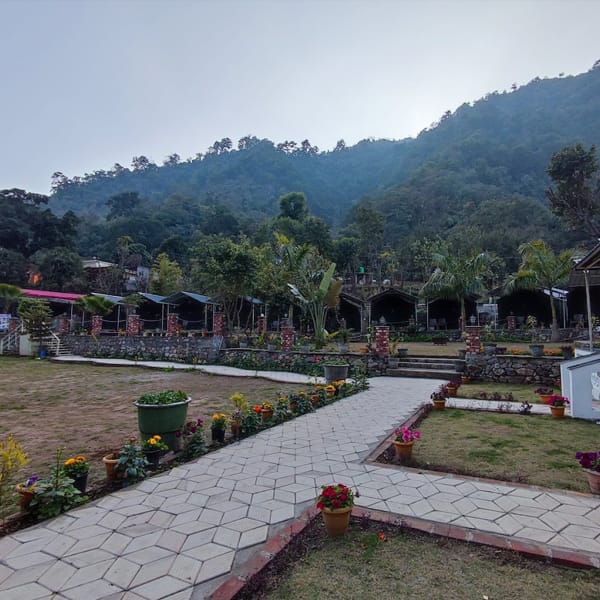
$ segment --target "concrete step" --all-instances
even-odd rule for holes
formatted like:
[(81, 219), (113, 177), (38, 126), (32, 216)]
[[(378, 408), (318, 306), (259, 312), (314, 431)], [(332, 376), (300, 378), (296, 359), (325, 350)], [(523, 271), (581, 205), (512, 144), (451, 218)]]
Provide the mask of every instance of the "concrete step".
[(433, 362), (414, 361), (410, 361), (401, 360), (399, 363), (399, 368), (414, 369), (420, 369), (449, 370), (453, 370), (456, 368), (456, 364), (464, 363), (464, 360), (459, 363), (457, 359), (457, 361), (441, 361), (433, 363)]
[(449, 370), (422, 369), (414, 368), (398, 368), (396, 369), (387, 369), (386, 376), (397, 377), (428, 378), (432, 379), (453, 380), (460, 377), (460, 373), (453, 369)]

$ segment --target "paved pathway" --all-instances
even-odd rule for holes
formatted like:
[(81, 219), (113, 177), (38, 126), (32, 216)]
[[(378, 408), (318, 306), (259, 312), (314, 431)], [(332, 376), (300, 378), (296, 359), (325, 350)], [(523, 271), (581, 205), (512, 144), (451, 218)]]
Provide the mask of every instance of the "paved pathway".
[(592, 554), (596, 565), (600, 568), (600, 498), (465, 479), (458, 477), (382, 467), (362, 461), (399, 424), (424, 402), (439, 381), (380, 377), (372, 380), (370, 389), (226, 447), (190, 463), (103, 498), (57, 518), (0, 539), (0, 599), (21, 600), (40, 598), (151, 600), (162, 598), (181, 600), (206, 598), (222, 581), (284, 525), (314, 503), (320, 485), (340, 481), (361, 490), (355, 504), (368, 510), (385, 511), (401, 517), (411, 517), (543, 543), (556, 548), (576, 549)]

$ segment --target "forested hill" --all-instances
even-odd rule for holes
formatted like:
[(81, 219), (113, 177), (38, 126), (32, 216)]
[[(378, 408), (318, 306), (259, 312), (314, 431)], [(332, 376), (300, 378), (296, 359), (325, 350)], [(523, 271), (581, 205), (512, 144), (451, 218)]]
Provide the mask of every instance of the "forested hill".
[[(260, 220), (277, 212), (277, 198), (293, 189), (306, 193), (310, 210), (335, 225), (341, 224), (350, 207), (366, 196), (393, 219), (388, 226), (395, 235), (401, 235), (423, 219), (415, 211), (421, 206), (428, 214), (433, 207), (438, 218), (430, 224), (434, 229), (463, 217), (466, 205), (470, 214), (484, 202), (513, 195), (543, 201), (548, 181), (545, 170), (552, 154), (567, 145), (579, 142), (600, 145), (600, 67), (583, 74), (553, 79), (536, 79), (523, 87), (506, 92), (493, 92), (472, 104), (464, 104), (453, 113), (449, 112), (415, 139), (397, 141), (365, 139), (351, 148), (340, 142), (334, 151), (320, 152), (306, 140), (302, 143), (286, 142), (278, 144), (251, 136), (239, 140), (237, 147), (227, 138), (217, 142), (203, 155), (184, 161), (172, 154), (161, 167), (142, 156), (134, 158), (131, 169), (116, 165), (113, 169), (71, 178), (58, 172), (53, 179), (53, 192), (49, 205), (57, 215), (68, 211), (105, 215), (108, 211), (106, 203), (111, 196), (123, 192), (135, 191), (148, 202), (159, 204), (174, 194), (212, 205), (226, 206), (244, 218)], [(403, 209), (411, 196), (412, 214), (405, 215)]]

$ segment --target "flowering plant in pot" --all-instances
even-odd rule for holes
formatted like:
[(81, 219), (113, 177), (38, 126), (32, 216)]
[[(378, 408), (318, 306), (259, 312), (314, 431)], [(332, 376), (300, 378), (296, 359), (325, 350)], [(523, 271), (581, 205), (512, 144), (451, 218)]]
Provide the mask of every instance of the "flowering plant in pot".
[(596, 494), (600, 494), (600, 451), (596, 452), (577, 452), (575, 456), (579, 463), (586, 472), (591, 491)]
[(566, 397), (559, 395), (551, 395), (549, 398), (548, 403), (550, 406), (559, 407), (563, 407), (566, 405), (570, 404), (569, 399)]
[(449, 396), (447, 387), (445, 384), (441, 384), (438, 389), (433, 392), (430, 397), (433, 403), (436, 410), (444, 410), (446, 401)]
[(29, 504), (33, 498), (35, 494), (36, 490), (36, 485), (39, 478), (37, 475), (33, 475), (25, 481), (16, 484), (16, 490), (20, 495), (19, 501), (19, 505), (22, 510), (26, 509)]
[(141, 449), (149, 464), (149, 469), (154, 470), (158, 468), (160, 456), (169, 449), (168, 445), (163, 442), (161, 436), (156, 434), (151, 437), (141, 442)]
[(223, 443), (224, 441), (225, 431), (227, 427), (228, 421), (227, 415), (223, 413), (216, 413), (212, 415), (211, 428), (211, 432), (213, 441)]
[(63, 471), (65, 475), (73, 480), (73, 484), (81, 493), (85, 493), (87, 483), (87, 479), (89, 471), (89, 464), (85, 456), (81, 455), (68, 458), (63, 464)]
[(203, 421), (200, 417), (194, 420), (187, 421), (176, 435), (183, 440), (182, 457), (186, 460), (191, 460), (199, 457), (207, 452), (206, 443), (204, 439), (203, 426)]
[(411, 458), (413, 446), (416, 440), (420, 439), (420, 432), (404, 426), (401, 426), (394, 430), (394, 438), (393, 443), (394, 445), (396, 458), (401, 460), (407, 460)]
[(321, 492), (317, 498), (317, 502), (316, 507), (322, 512), (324, 520), (325, 528), (330, 536), (335, 537), (342, 535), (345, 533), (349, 524), (350, 513), (354, 504), (354, 494), (352, 490), (343, 484), (339, 483), (338, 484), (326, 485), (321, 486)]

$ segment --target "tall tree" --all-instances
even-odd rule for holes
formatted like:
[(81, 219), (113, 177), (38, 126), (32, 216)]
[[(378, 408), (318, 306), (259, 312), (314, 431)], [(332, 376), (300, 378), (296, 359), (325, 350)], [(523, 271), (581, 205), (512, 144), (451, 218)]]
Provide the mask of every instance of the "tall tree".
[(162, 253), (157, 256), (150, 274), (150, 288), (152, 293), (167, 296), (182, 289), (183, 281), (183, 272), (176, 261), (171, 261), (166, 253)]
[(487, 279), (493, 276), (496, 259), (493, 255), (485, 252), (476, 253), (466, 256), (455, 256), (446, 251), (432, 254), (433, 272), (421, 290), (421, 296), (428, 298), (444, 298), (458, 301), (460, 305), (460, 315), (462, 327), (466, 325), (466, 314), (465, 301), (469, 296), (479, 294), (485, 290)]
[(572, 147), (567, 147), (553, 155), (547, 169), (547, 173), (556, 185), (556, 189), (549, 188), (546, 193), (554, 213), (563, 219), (570, 229), (582, 229), (591, 236), (595, 238), (600, 237), (600, 180), (593, 181), (593, 177), (598, 169), (595, 146), (592, 145), (588, 152), (580, 143)]
[(568, 250), (556, 255), (550, 247), (542, 240), (536, 240), (519, 245), (518, 252), (521, 257), (521, 264), (519, 270), (508, 277), (505, 286), (507, 294), (517, 289), (547, 289), (552, 318), (552, 341), (559, 340), (557, 314), (552, 289), (565, 283), (573, 267), (573, 252)]
[(217, 236), (204, 236), (192, 250), (194, 266), (192, 270), (193, 286), (221, 303), (227, 318), (228, 327), (240, 326), (240, 316), (244, 297), (250, 295), (254, 292), (259, 262), (258, 250), (251, 246), (247, 238), (243, 237), (237, 243), (230, 239)]
[(106, 218), (108, 220), (131, 215), (141, 204), (142, 200), (137, 192), (130, 191), (113, 195), (106, 201), (109, 211)]

